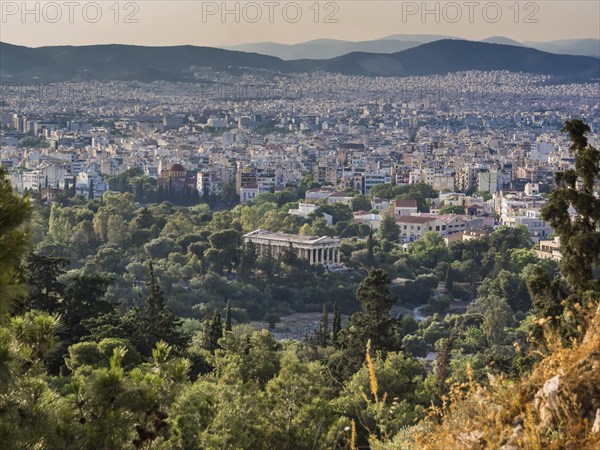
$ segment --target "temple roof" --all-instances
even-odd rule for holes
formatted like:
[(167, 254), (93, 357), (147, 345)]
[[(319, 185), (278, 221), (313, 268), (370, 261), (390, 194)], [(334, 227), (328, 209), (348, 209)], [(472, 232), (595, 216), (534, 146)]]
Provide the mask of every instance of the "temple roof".
[(339, 239), (335, 239), (327, 236), (323, 236), (319, 237), (315, 236), (308, 236), (276, 232), (272, 232), (267, 230), (258, 229), (249, 233), (248, 233), (243, 236), (245, 238), (261, 238), (276, 242), (312, 244), (339, 244)]

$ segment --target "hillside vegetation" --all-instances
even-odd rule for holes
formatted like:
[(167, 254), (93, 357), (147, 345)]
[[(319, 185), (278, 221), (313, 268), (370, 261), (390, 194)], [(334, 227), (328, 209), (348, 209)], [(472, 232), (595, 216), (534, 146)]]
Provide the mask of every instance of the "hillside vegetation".
[[(561, 239), (561, 265), (535, 257), (526, 229), (500, 228), (481, 239), (447, 245), (433, 232), (402, 251), (394, 221), (387, 220), (376, 234), (352, 225), (350, 207), (332, 207), (333, 228), (322, 217), (292, 218), (285, 213), (306, 186), (260, 198), (253, 204), (213, 213), (207, 206), (176, 207), (169, 202), (142, 205), (143, 193), (107, 193), (101, 202), (78, 196), (63, 198), (49, 209), (30, 202), (29, 196), (14, 195), (4, 171), (0, 169), (0, 431), (2, 449), (383, 449), (596, 449), (600, 444), (600, 204), (597, 189), (600, 173), (600, 152), (587, 143), (588, 126), (578, 119), (566, 122), (576, 167), (560, 173), (543, 214)], [(277, 258), (241, 242), (241, 233), (259, 227), (310, 234), (348, 234), (341, 251), (349, 270), (341, 274), (310, 265), (290, 251)], [(251, 326), (251, 319), (276, 326), (280, 315), (294, 311), (321, 312), (317, 326), (302, 339), (277, 341), (271, 331)], [(412, 197), (424, 208), (427, 187), (420, 185), (407, 190), (382, 185), (391, 196)], [(418, 305), (428, 317), (418, 321), (408, 314), (391, 314), (395, 307), (411, 308)], [(466, 311), (451, 307), (466, 303)], [(366, 201), (356, 197), (356, 208)], [(424, 358), (435, 351), (435, 360)]]

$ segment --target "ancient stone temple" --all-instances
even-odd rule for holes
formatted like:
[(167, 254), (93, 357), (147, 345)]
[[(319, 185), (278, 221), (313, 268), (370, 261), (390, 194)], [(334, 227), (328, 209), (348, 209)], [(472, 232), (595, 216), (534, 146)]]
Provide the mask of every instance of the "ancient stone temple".
[(276, 258), (291, 246), (295, 251), (298, 257), (306, 259), (312, 264), (321, 264), (327, 266), (335, 266), (340, 264), (340, 240), (324, 236), (322, 237), (308, 236), (280, 233), (276, 233), (259, 229), (244, 235), (244, 242), (252, 242), (256, 245), (259, 256), (263, 256), (269, 245), (271, 248), (272, 254)]

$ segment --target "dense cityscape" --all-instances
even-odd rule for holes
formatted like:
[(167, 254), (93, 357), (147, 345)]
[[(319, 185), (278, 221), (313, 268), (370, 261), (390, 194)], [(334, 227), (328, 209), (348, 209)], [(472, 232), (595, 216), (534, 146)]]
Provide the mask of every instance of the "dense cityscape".
[[(307, 216), (318, 209), (319, 200), (350, 206), (355, 223), (366, 224), (376, 232), (392, 199), (370, 196), (372, 187), (382, 184), (401, 186), (425, 183), (438, 193), (418, 210), (405, 212), (393, 211), (404, 243), (412, 242), (432, 228), (448, 240), (456, 232), (490, 229), (497, 225), (525, 226), (534, 242), (547, 241), (553, 233), (551, 227), (539, 215), (554, 181), (554, 173), (574, 168), (574, 159), (560, 127), (568, 117), (580, 117), (591, 125), (590, 142), (595, 144), (600, 128), (600, 110), (598, 84), (548, 85), (548, 77), (502, 72), (471, 72), (429, 77), (375, 78), (320, 74), (289, 77), (263, 73), (240, 76), (198, 71), (199, 84), (156, 83), (63, 83), (28, 86), (6, 83), (3, 88), (1, 163), (9, 171), (14, 190), (40, 192), (44, 201), (52, 202), (69, 192), (100, 198), (111, 189), (109, 180), (132, 171), (138, 174), (149, 199), (152, 192), (189, 204), (210, 203), (216, 207), (237, 203), (246, 204), (261, 194), (279, 192), (299, 184), (308, 175), (318, 188), (309, 190), (290, 214)], [(404, 216), (420, 217), (406, 223)]]

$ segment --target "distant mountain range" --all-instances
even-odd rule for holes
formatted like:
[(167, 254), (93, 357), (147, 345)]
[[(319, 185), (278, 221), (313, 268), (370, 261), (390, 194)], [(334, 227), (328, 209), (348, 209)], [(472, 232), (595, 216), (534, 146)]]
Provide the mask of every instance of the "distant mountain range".
[(355, 42), (327, 39), (319, 39), (299, 44), (291, 45), (267, 42), (251, 44), (245, 44), (228, 47), (223, 47), (224, 49), (258, 53), (277, 57), (284, 60), (311, 59), (328, 59), (354, 52), (387, 53), (394, 53), (422, 45), (423, 42), (408, 40), (404, 41), (391, 39), (387, 40), (379, 40)]
[[(493, 36), (480, 41), (483, 42), (490, 43), (494, 44), (509, 45), (521, 47), (525, 47), (526, 46), (519, 42), (509, 38), (501, 36)], [(592, 55), (583, 55), (586, 56), (594, 56)]]
[[(296, 44), (284, 44), (269, 42), (252, 43), (221, 47), (225, 49), (259, 53), (277, 57), (285, 60), (306, 59), (330, 59), (353, 52), (390, 53), (394, 53), (409, 49), (424, 44), (446, 39), (461, 40), (452, 36), (420, 34), (422, 35), (396, 34), (374, 40), (353, 42), (344, 40), (322, 39)], [(600, 39), (575, 39), (544, 42), (521, 42), (502, 36), (495, 36), (482, 40), (481, 42), (528, 47), (551, 53), (600, 57)]]
[(291, 61), (296, 70), (307, 71), (319, 70), (350, 75), (391, 76), (435, 75), (470, 70), (489, 71), (508, 70), (506, 71), (551, 75), (564, 82), (584, 81), (600, 78), (600, 59), (586, 56), (558, 55), (523, 47), (458, 40), (439, 40), (400, 52), (391, 54), (352, 53), (328, 60), (307, 60)]
[(0, 76), (5, 81), (12, 79), (25, 82), (38, 80), (48, 82), (70, 80), (127, 80), (150, 81), (160, 80), (171, 81), (193, 81), (192, 66), (209, 66), (217, 70), (225, 70), (231, 67), (245, 67), (278, 71), (287, 71), (287, 65), (284, 61), (270, 56), (206, 47), (187, 46), (155, 47), (124, 45), (58, 46), (33, 48), (18, 46), (0, 42)]
[(446, 39), (458, 39), (450, 36), (436, 35), (414, 35), (396, 34), (379, 39), (359, 42), (330, 39), (319, 39), (297, 44), (283, 44), (270, 42), (252, 43), (221, 47), (225, 49), (259, 53), (277, 57), (285, 60), (308, 59), (329, 59), (355, 52), (386, 53), (395, 53), (435, 41)]
[(431, 75), (470, 70), (489, 71), (495, 70), (550, 75), (558, 82), (578, 82), (600, 79), (600, 59), (591, 57), (552, 54), (521, 46), (444, 39), (431, 42), (398, 52), (386, 54), (367, 52), (354, 52), (330, 59), (303, 59), (287, 61), (272, 56), (206, 47), (185, 46), (167, 47), (147, 47), (124, 45), (63, 46), (32, 48), (0, 43), (0, 77), (3, 82), (51, 82), (77, 80), (135, 80), (149, 82), (158, 80), (173, 81), (199, 81), (194, 77), (195, 67), (211, 67), (216, 70), (235, 72), (254, 70), (266, 70), (274, 72), (293, 73), (322, 71), (350, 75), (381, 76), (398, 76)]
[(600, 39), (572, 39), (568, 40), (560, 40), (545, 42), (523, 42), (523, 45), (547, 52), (553, 53), (579, 55), (600, 57)]

